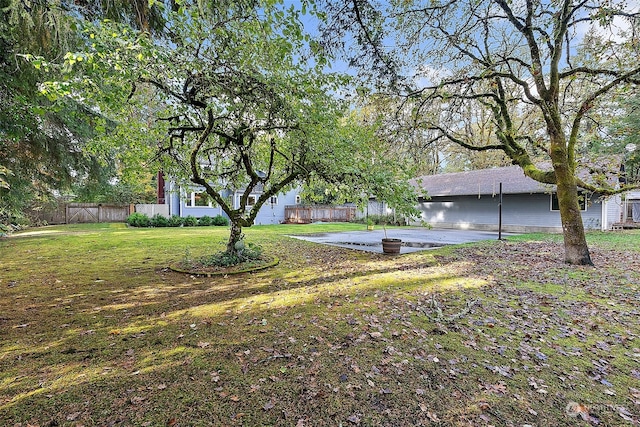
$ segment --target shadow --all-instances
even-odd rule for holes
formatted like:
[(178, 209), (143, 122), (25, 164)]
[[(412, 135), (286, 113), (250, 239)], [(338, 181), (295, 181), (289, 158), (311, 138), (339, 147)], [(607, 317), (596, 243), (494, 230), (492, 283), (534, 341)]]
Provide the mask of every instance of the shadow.
[[(6, 302), (13, 298), (17, 307), (3, 315), (0, 324), (3, 339), (0, 348), (0, 423), (11, 425), (21, 422), (46, 423), (50, 418), (59, 423), (96, 418), (106, 426), (111, 413), (120, 414), (122, 425), (142, 424), (133, 420), (145, 412), (133, 410), (123, 414), (128, 407), (168, 408), (172, 398), (159, 397), (174, 377), (196, 395), (206, 395), (217, 384), (211, 379), (218, 371), (254, 369), (280, 357), (287, 359), (284, 354), (256, 349), (258, 361), (243, 353), (260, 334), (276, 342), (281, 331), (271, 331), (262, 319), (274, 319), (290, 311), (292, 317), (284, 323), (303, 331), (309, 327), (330, 334), (318, 319), (329, 320), (327, 305), (340, 305), (352, 299), (375, 299), (378, 293), (428, 291), (450, 287), (459, 279), (458, 266), (448, 270), (427, 255), (390, 257), (376, 254), (358, 253), (346, 249), (316, 245), (298, 241), (277, 253), (282, 264), (267, 271), (220, 278), (189, 277), (158, 265), (114, 264), (117, 273), (101, 272), (88, 283), (66, 284), (44, 276), (31, 285), (18, 283)], [(304, 342), (294, 347), (305, 359), (318, 350)], [(300, 342), (309, 333), (291, 333)], [(184, 412), (191, 405), (179, 402), (178, 407)], [(91, 409), (81, 406), (88, 399), (93, 403)], [(62, 256), (54, 262), (73, 263)], [(343, 329), (345, 322), (341, 319), (334, 327)], [(189, 380), (204, 375), (207, 381)], [(33, 418), (14, 414), (30, 413)], [(117, 396), (125, 390), (127, 397)], [(47, 291), (38, 296), (39, 288)], [(284, 374), (280, 370), (270, 376)]]

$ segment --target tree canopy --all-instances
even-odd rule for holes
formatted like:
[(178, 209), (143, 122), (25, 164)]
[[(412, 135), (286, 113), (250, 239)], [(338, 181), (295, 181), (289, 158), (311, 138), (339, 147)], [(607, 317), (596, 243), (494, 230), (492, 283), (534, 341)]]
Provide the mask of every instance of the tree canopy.
[[(370, 194), (379, 196), (401, 208), (411, 209), (412, 190), (404, 178), (408, 169), (400, 166), (392, 157), (381, 154), (376, 124), (365, 125), (349, 116), (348, 105), (338, 97), (348, 78), (342, 75), (324, 72), (326, 60), (318, 46), (304, 30), (300, 17), (303, 11), (277, 2), (245, 1), (201, 5), (184, 2), (178, 9), (166, 9), (167, 30), (164, 37), (152, 37), (148, 32), (138, 31), (125, 24), (108, 21), (84, 24), (87, 48), (66, 54), (64, 68), (69, 74), (69, 80), (51, 82), (43, 86), (43, 91), (52, 98), (72, 98), (95, 103), (92, 108), (127, 130), (127, 138), (105, 138), (100, 141), (99, 149), (127, 153), (135, 146), (147, 159), (153, 150), (159, 168), (180, 184), (201, 186), (229, 217), (232, 225), (227, 251), (235, 252), (243, 227), (251, 226), (261, 206), (276, 194), (303, 182), (322, 183), (339, 197), (353, 201), (366, 200)], [(123, 108), (139, 110), (138, 117), (124, 121), (119, 118)], [(228, 199), (228, 190), (242, 191), (239, 207)], [(254, 205), (249, 203), (250, 194), (260, 193)], [(122, 150), (124, 144), (133, 145)]]
[[(556, 185), (565, 240), (565, 261), (574, 264), (591, 264), (578, 203), (578, 187), (605, 195), (623, 190), (612, 185), (618, 180), (590, 180), (581, 173), (587, 166), (578, 155), (592, 115), (600, 108), (610, 108), (610, 96), (624, 91), (637, 90), (640, 74), (638, 62), (638, 11), (624, 2), (587, 1), (576, 3), (566, 0), (555, 2), (528, 0), (523, 2), (493, 1), (396, 1), (355, 0), (348, 2), (326, 2), (329, 18), (324, 30), (328, 47), (348, 54), (352, 64), (360, 66), (361, 75), (376, 83), (372, 87), (404, 98), (401, 117), (410, 117), (412, 126), (431, 133), (433, 142), (443, 138), (473, 151), (501, 150), (532, 179)], [(478, 111), (485, 111), (491, 118), (496, 138), (489, 140), (478, 136)], [(344, 42), (353, 36), (358, 43), (352, 44)], [(366, 65), (370, 60), (376, 62), (374, 67)], [(619, 163), (611, 168), (617, 172)]]
[(118, 173), (116, 165), (98, 157), (86, 148), (88, 142), (99, 134), (101, 115), (76, 99), (67, 97), (55, 103), (40, 94), (37, 89), (39, 84), (46, 80), (57, 80), (62, 70), (54, 65), (63, 60), (65, 53), (76, 50), (84, 41), (78, 25), (82, 18), (95, 19), (105, 17), (130, 23), (133, 27), (156, 31), (164, 26), (160, 6), (149, 6), (149, 1), (82, 1), (46, 0), (34, 1), (0, 0), (0, 223), (19, 220), (26, 208), (35, 205), (41, 205), (54, 195), (82, 187), (87, 187), (87, 183), (99, 183), (99, 193), (114, 187), (109, 183)]

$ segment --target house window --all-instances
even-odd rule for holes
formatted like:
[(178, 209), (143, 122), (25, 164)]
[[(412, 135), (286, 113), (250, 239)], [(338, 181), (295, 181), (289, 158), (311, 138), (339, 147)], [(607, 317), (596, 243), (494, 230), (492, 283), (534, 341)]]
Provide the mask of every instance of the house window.
[(295, 204), (301, 204), (301, 197), (300, 195), (296, 195), (295, 198)]
[(216, 206), (209, 195), (205, 192), (192, 192), (188, 193), (185, 204), (185, 206), (190, 207), (214, 207)]
[[(578, 200), (580, 208), (583, 212), (587, 210), (587, 205), (588, 197), (586, 193), (580, 191), (578, 194)], [(559, 211), (559, 201), (556, 193), (552, 193), (551, 196), (551, 211)]]
[(252, 195), (250, 195), (247, 199), (247, 206), (252, 206), (256, 204), (256, 196)]
[(210, 206), (210, 197), (205, 193), (193, 193), (194, 199), (194, 206), (204, 207), (209, 206)]
[(278, 204), (278, 200), (277, 196), (271, 196), (269, 202), (270, 205), (276, 205)]

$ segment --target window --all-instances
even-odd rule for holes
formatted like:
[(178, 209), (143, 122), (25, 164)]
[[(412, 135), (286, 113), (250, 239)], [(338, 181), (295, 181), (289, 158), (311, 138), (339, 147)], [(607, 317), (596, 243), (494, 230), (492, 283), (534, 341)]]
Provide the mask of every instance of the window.
[(301, 197), (300, 195), (296, 195), (295, 198), (295, 204), (301, 204)]
[(205, 207), (207, 207), (211, 205), (210, 201), (210, 197), (205, 193), (193, 193), (194, 197), (194, 206)]
[(270, 205), (276, 205), (278, 204), (278, 200), (277, 196), (271, 196), (269, 202)]
[[(579, 201), (580, 210), (585, 211), (587, 210), (587, 204), (588, 198), (587, 194), (581, 191), (580, 190), (578, 195)], [(559, 201), (556, 193), (552, 193), (551, 196), (551, 211), (559, 211)]]
[(247, 206), (252, 206), (256, 204), (256, 196), (252, 195), (250, 195), (247, 199)]
[(190, 207), (215, 207), (216, 205), (211, 198), (206, 192), (192, 192), (187, 194), (187, 197), (185, 202), (185, 206)]

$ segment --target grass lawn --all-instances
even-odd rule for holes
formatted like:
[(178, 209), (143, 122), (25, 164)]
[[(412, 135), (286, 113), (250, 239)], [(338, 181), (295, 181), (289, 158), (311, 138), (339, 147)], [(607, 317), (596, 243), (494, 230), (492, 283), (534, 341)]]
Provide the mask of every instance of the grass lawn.
[(278, 266), (250, 274), (205, 278), (171, 272), (167, 266), (186, 257), (223, 249), (228, 230), (214, 227), (150, 229), (129, 229), (120, 223), (37, 228), (0, 241), (0, 426), (417, 426), (515, 426), (638, 425), (640, 418), (640, 231), (589, 234), (595, 268), (564, 266), (560, 237), (536, 234), (391, 257), (310, 243), (290, 238), (286, 234), (361, 229), (362, 225), (257, 226), (246, 230), (247, 238), (281, 260)]

